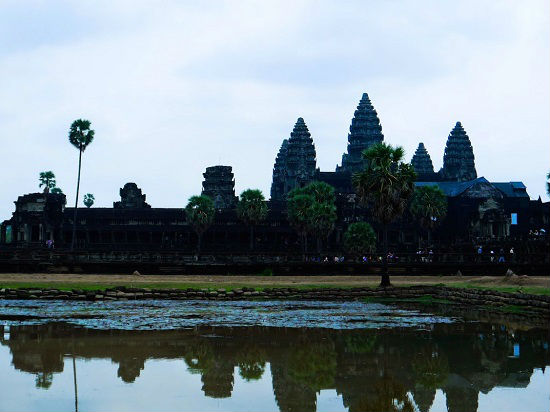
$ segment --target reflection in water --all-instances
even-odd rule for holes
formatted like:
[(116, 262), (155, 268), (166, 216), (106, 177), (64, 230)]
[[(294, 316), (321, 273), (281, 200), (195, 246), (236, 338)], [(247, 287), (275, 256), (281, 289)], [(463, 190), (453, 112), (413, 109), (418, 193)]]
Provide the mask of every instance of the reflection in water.
[[(235, 371), (247, 385), (270, 376), (276, 403), (281, 411), (316, 411), (318, 391), (331, 388), (340, 395), (344, 406), (351, 411), (399, 410), (424, 412), (430, 410), (439, 389), (444, 392), (448, 411), (477, 411), (479, 392), (486, 394), (496, 387), (526, 388), (535, 369), (544, 369), (549, 363), (548, 336), (546, 330), (537, 329), (522, 331), (488, 323), (459, 322), (436, 324), (425, 330), (413, 330), (409, 328), (340, 330), (334, 329), (254, 327), (214, 327), (202, 326), (181, 330), (134, 331), (89, 329), (62, 323), (12, 326), (0, 343), (10, 349), (12, 366), (17, 370), (34, 374), (37, 391), (47, 390), (65, 366), (64, 357), (90, 360), (109, 359), (118, 365), (117, 376), (124, 382), (135, 385), (146, 366), (146, 361), (154, 359), (183, 359), (189, 373), (200, 374), (203, 395), (212, 398), (228, 398), (234, 396)], [(10, 359), (0, 358), (0, 368), (5, 369)], [(167, 374), (162, 379), (171, 380), (171, 375)], [(67, 390), (67, 398), (74, 396)], [(81, 385), (78, 391), (87, 391)], [(101, 388), (106, 391), (117, 388)]]

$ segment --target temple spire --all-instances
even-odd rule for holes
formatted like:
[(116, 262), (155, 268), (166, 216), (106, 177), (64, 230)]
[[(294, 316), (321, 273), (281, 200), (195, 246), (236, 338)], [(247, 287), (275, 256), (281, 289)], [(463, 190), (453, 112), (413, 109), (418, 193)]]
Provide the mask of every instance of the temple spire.
[(383, 141), (382, 128), (377, 113), (372, 104), (367, 93), (364, 93), (354, 114), (350, 127), (350, 132), (348, 135), (348, 145), (347, 152), (342, 155), (342, 165), (335, 170), (340, 171), (348, 171), (352, 173), (361, 171), (365, 165), (361, 155), (364, 150), (375, 144)]
[(450, 134), (447, 141), (443, 161), (443, 167), (440, 172), (442, 180), (451, 181), (468, 181), (477, 178), (477, 173), (475, 167), (475, 160), (472, 146), (468, 136), (465, 131), (460, 122), (457, 122)]
[(316, 153), (312, 138), (303, 118), (299, 117), (288, 140), (286, 157), (284, 167), (284, 181), (283, 196), (296, 187), (302, 187), (313, 180), (316, 172)]
[(432, 181), (436, 180), (436, 176), (434, 172), (433, 164), (429, 154), (422, 142), (420, 142), (412, 158), (411, 163), (417, 175), (417, 181)]
[(288, 150), (288, 139), (284, 139), (277, 155), (273, 169), (272, 181), (271, 190), (271, 200), (283, 200), (284, 198), (285, 175), (286, 161)]

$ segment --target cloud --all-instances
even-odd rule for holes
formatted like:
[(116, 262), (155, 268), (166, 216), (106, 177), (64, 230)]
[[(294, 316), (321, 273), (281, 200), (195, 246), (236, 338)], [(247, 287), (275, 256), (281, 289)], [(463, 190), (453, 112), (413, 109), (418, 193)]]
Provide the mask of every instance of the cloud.
[(478, 173), (494, 181), (524, 180), (532, 197), (544, 193), (544, 176), (548, 169), (550, 93), (548, 74), (550, 67), (549, 5), (542, 1), (529, 3), (529, 7), (515, 2), (309, 2), (148, 2), (6, 2), (2, 4), (0, 56), (0, 138), (4, 148), (5, 189), (0, 194), (0, 212), (7, 218), (18, 195), (37, 190), (38, 172), (52, 169), (71, 204), (74, 200), (77, 153), (67, 142), (67, 131), (72, 120), (81, 117), (91, 119), (97, 138), (84, 155), (82, 191), (94, 193), (97, 206), (111, 206), (124, 182), (136, 181), (154, 207), (183, 207), (188, 197), (200, 192), (203, 169), (212, 164), (228, 164), (234, 167), (237, 191), (256, 186), (269, 193), (273, 161), (283, 138), (287, 138), (297, 117), (304, 117), (314, 138), (321, 170), (333, 170), (346, 148), (349, 123), (362, 92), (367, 91), (379, 113), (387, 142), (403, 145), (411, 157), (420, 139), (425, 143), (437, 168), (441, 164), (446, 137), (457, 120), (462, 121), (473, 143)]

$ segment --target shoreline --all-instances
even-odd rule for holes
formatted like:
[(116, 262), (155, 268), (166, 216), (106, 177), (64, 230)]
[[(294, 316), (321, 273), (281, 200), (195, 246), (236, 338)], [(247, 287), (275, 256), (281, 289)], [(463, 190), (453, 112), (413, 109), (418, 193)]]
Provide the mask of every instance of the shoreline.
[(91, 290), (76, 289), (64, 290), (53, 287), (43, 288), (0, 288), (0, 300), (56, 300), (102, 302), (108, 301), (165, 300), (190, 301), (203, 300), (231, 301), (246, 300), (301, 300), (346, 301), (362, 300), (366, 302), (397, 303), (401, 302), (408, 303), (447, 305), (451, 307), (463, 306), (474, 309), (487, 309), (550, 319), (550, 296), (521, 293), (500, 292), (496, 290), (439, 286), (415, 286), (382, 288), (356, 287), (343, 288), (337, 287), (313, 288), (299, 288), (285, 287), (257, 289), (252, 287), (226, 288), (187, 288), (183, 289), (171, 288), (147, 288), (120, 286), (110, 288)]

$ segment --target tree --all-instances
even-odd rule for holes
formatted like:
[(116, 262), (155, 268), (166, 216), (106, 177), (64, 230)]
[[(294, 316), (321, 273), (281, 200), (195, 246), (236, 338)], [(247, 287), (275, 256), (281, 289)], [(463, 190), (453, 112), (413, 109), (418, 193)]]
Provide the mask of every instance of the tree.
[(353, 176), (353, 182), (357, 193), (361, 202), (369, 207), (375, 219), (383, 226), (383, 271), (380, 286), (384, 287), (391, 286), (387, 266), (388, 242), (387, 236), (388, 225), (402, 216), (411, 196), (414, 190), (414, 181), (416, 176), (411, 165), (403, 162), (404, 152), (402, 147), (393, 147), (384, 143), (378, 143), (365, 150), (362, 155), (366, 162), (366, 168)]
[(371, 253), (375, 250), (376, 240), (376, 234), (370, 224), (366, 222), (357, 222), (349, 225), (344, 235), (344, 246), (347, 252), (348, 253), (355, 256), (362, 256)]
[(79, 150), (78, 176), (77, 181), (77, 185), (73, 218), (73, 230), (71, 244), (71, 252), (74, 248), (76, 234), (77, 210), (79, 193), (81, 169), (82, 154), (88, 146), (93, 141), (95, 133), (94, 130), (90, 129), (91, 123), (89, 120), (77, 119), (71, 125), (69, 132), (69, 141), (73, 146)]
[(446, 215), (447, 211), (447, 199), (445, 195), (438, 186), (423, 186), (415, 188), (410, 205), (410, 210), (413, 216), (419, 220), (421, 226), (426, 229), (428, 236), (428, 244), (430, 241), (431, 232), (436, 226), (440, 224)]
[(546, 184), (547, 192), (548, 196), (550, 196), (550, 171), (547, 175), (547, 180)]
[(261, 191), (256, 189), (247, 189), (241, 193), (237, 208), (237, 213), (240, 219), (244, 221), (250, 228), (250, 250), (254, 250), (254, 230), (255, 226), (264, 220), (267, 216), (268, 209), (263, 195)]
[(39, 187), (45, 186), (44, 187), (44, 193), (49, 193), (51, 188), (52, 190), (56, 185), (55, 174), (51, 171), (44, 171), (46, 172), (41, 172), (39, 176)]
[(215, 211), (214, 204), (211, 198), (202, 194), (201, 196), (193, 196), (190, 198), (185, 210), (187, 220), (198, 235), (197, 248), (197, 254), (200, 253), (202, 241), (202, 237), (204, 233), (211, 225), (213, 223)]
[(308, 231), (315, 235), (317, 239), (317, 253), (321, 253), (321, 241), (327, 239), (333, 230), (337, 219), (336, 208), (335, 204), (314, 202), (311, 206), (308, 222)]
[(311, 195), (303, 193), (302, 189), (297, 188), (289, 192), (287, 196), (287, 211), (289, 223), (298, 233), (300, 237), (300, 243), (302, 247), (303, 258), (305, 261), (305, 255), (307, 251), (307, 237), (310, 219), (310, 211), (314, 201), (314, 197)]
[(95, 198), (93, 194), (92, 194), (89, 193), (84, 196), (83, 202), (86, 207), (89, 208), (94, 204), (95, 200)]
[(287, 195), (288, 203), (288, 213), (289, 221), (295, 228), (300, 235), (304, 251), (304, 257), (307, 252), (307, 239), (309, 233), (314, 234), (317, 238), (317, 252), (320, 253), (321, 245), (321, 240), (328, 238), (333, 229), (337, 218), (335, 202), (335, 196), (333, 187), (323, 182), (313, 182), (302, 188), (297, 188), (293, 190)]
[(59, 187), (56, 187), (52, 188), (50, 192), (53, 194), (63, 194), (62, 189), (59, 188)]

